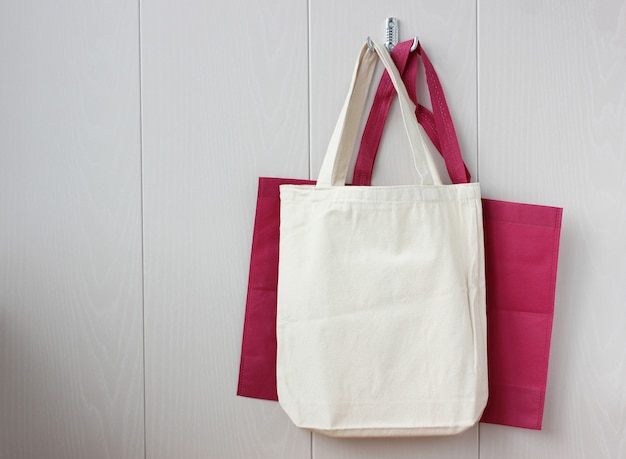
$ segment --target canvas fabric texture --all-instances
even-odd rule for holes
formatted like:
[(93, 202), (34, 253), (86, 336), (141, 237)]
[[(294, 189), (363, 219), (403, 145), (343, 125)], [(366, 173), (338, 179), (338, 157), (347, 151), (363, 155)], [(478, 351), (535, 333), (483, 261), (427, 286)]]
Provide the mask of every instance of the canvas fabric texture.
[[(414, 109), (398, 72), (385, 49), (374, 43), (364, 46), (358, 60), (350, 90), (328, 148), (316, 185), (280, 185), (281, 209), (277, 320), (277, 387), (279, 403), (297, 426), (334, 436), (406, 436), (458, 434), (476, 424), (482, 413), (488, 397), (486, 334), (484, 254), (481, 197), (479, 183), (443, 185), (417, 125)], [(344, 185), (374, 67), (380, 57), (396, 88), (416, 170), (421, 178), (421, 185), (370, 187)]]

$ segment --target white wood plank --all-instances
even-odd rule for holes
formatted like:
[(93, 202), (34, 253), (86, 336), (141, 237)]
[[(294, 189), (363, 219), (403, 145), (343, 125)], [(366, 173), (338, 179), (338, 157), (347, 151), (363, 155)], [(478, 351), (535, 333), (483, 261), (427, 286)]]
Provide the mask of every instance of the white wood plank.
[[(476, 38), (475, 5), (470, 2), (461, 3), (452, 1), (433, 2), (419, 1), (386, 3), (372, 0), (356, 2), (334, 2), (326, 0), (310, 1), (311, 72), (311, 158), (313, 177), (317, 176), (331, 133), (344, 100), (356, 58), (363, 42), (369, 35), (380, 43), (384, 42), (385, 19), (390, 16), (400, 18), (400, 40), (405, 41), (418, 34), (441, 78), (455, 123), (466, 162), (472, 171), (476, 171)], [(343, 458), (478, 458), (478, 427), (460, 436), (436, 438), (344, 440), (313, 435), (313, 457), (322, 459)], [(373, 178), (373, 184), (417, 183), (417, 179), (397, 108), (394, 103), (386, 128)]]
[(136, 3), (117, 0), (104, 2), (26, 1), (0, 3), (0, 214), (0, 458), (138, 458), (144, 456), (142, 330), (141, 220), (138, 13)]
[(626, 204), (623, 175), (626, 168), (626, 84), (626, 5), (623, 1), (585, 2), (549, 2), (534, 0), (514, 4), (488, 0), (481, 0), (479, 11), (480, 177), (485, 194), (502, 199), (564, 206), (564, 212), (556, 308), (543, 432), (484, 425), (481, 430), (481, 458), (551, 458), (626, 457), (626, 367), (624, 356), (626, 345), (626, 310), (623, 305), (626, 264), (626, 225), (622, 210)]
[(146, 406), (147, 458), (310, 458), (310, 434), (295, 428), (276, 403), (236, 397), (236, 391), (252, 232), (258, 176), (308, 177), (308, 93), (307, 2), (285, 0), (266, 2), (170, 2), (162, 1), (142, 2), (142, 56), (145, 240)]

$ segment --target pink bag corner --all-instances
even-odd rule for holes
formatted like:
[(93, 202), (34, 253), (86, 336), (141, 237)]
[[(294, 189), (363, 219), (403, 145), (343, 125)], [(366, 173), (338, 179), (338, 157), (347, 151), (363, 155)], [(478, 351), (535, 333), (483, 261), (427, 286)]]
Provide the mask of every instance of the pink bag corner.
[[(483, 220), (484, 224), (487, 297), (488, 357), (490, 398), (480, 422), (508, 425), (540, 430), (542, 426), (548, 371), (548, 365), (554, 309), (556, 280), (562, 213), (561, 208), (483, 199)], [(532, 259), (532, 269), (527, 268)]]
[(279, 189), (280, 184), (311, 184), (315, 182), (305, 180), (259, 177), (258, 194), (252, 244), (248, 288), (245, 314), (237, 395), (255, 398), (277, 401), (276, 376), (276, 332), (275, 327), (277, 298), (280, 206)]

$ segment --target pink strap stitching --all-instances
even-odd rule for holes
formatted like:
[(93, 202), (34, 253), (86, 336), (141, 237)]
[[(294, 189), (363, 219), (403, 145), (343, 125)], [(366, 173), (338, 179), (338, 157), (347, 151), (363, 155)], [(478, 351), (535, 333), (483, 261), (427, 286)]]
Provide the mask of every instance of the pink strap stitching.
[[(382, 135), (382, 131), (393, 99), (395, 95), (395, 90), (386, 69), (378, 86), (373, 104), (363, 134), (353, 175), (352, 183), (358, 185), (370, 185), (373, 168), (375, 159)], [(404, 73), (410, 51), (410, 44), (405, 42), (395, 46), (391, 55), (400, 73)]]
[[(471, 180), (471, 176), (463, 161), (453, 123), (441, 84), (435, 70), (423, 49), (419, 45), (417, 53), (410, 54), (411, 40), (397, 45), (392, 53), (392, 57), (402, 75), (410, 97), (416, 105), (416, 114), (418, 121), (423, 127), (435, 147), (442, 153), (450, 176), (453, 183), (467, 183)], [(385, 71), (380, 82), (364, 132), (358, 155), (353, 177), (353, 185), (370, 185), (374, 162), (376, 157), (385, 123), (395, 91), (388, 76)], [(434, 113), (417, 103), (416, 91), (417, 69), (417, 55), (422, 55), (430, 97), (433, 102)], [(443, 132), (443, 136), (438, 135)]]

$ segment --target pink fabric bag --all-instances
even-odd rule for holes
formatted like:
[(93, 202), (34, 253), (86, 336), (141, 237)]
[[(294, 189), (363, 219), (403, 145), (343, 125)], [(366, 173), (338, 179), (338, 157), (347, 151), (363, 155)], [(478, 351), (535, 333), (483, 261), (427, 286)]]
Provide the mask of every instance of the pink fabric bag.
[[(553, 313), (562, 209), (558, 208), (483, 199), (487, 293), (489, 384), (489, 401), (480, 421), (491, 423), (541, 430), (546, 386)], [(283, 183), (314, 183), (301, 180), (260, 178), (254, 231), (239, 380), (238, 395), (276, 400), (276, 349), (275, 330), (279, 224), (279, 185)], [(415, 103), (417, 56), (421, 54), (433, 108), (432, 112), (419, 105), (416, 113), (418, 120), (444, 158), (452, 183), (468, 183), (471, 177), (463, 162), (454, 127), (437, 74), (420, 45), (415, 53), (410, 53), (411, 41), (396, 45), (392, 56)], [(353, 178), (353, 184), (369, 186), (375, 158), (390, 105), (395, 93), (389, 76), (384, 72), (364, 132)]]

